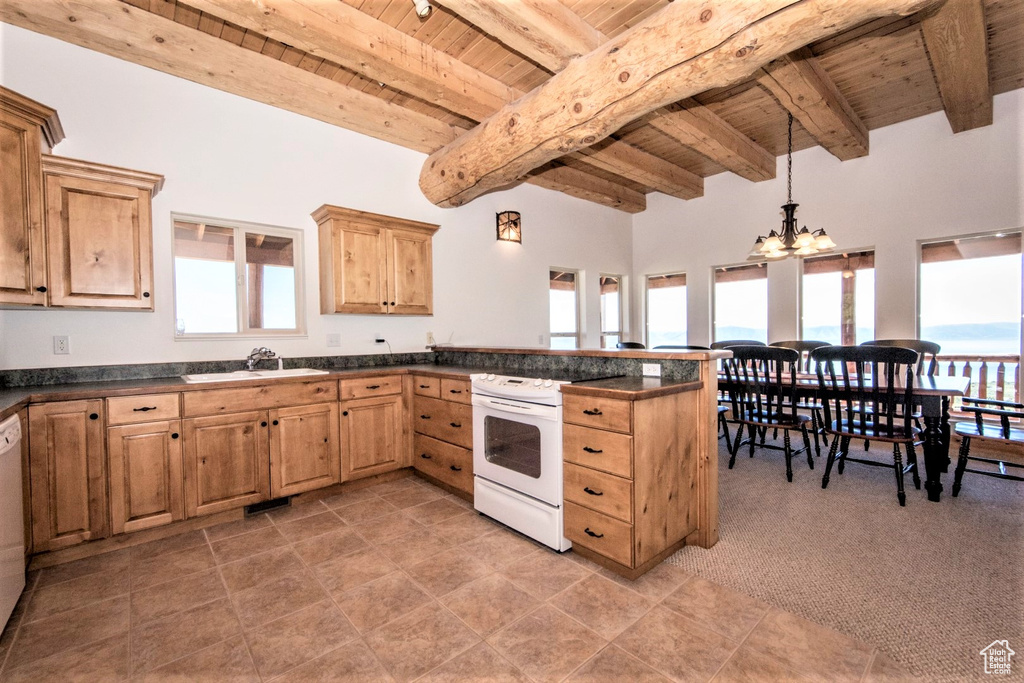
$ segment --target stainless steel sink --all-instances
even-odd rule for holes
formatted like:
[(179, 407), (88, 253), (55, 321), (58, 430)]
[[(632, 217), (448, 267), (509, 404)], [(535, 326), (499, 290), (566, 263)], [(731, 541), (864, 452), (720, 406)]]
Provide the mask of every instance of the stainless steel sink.
[(294, 369), (272, 370), (258, 370), (254, 371), (242, 370), (229, 372), (182, 375), (182, 379), (189, 383), (258, 380), (304, 376), (326, 375), (328, 371), (309, 368), (298, 368)]

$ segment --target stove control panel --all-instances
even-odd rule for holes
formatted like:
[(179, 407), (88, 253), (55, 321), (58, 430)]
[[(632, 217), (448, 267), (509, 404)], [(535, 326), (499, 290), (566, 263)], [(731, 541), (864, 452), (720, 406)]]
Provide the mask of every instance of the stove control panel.
[(536, 399), (545, 397), (560, 396), (559, 386), (570, 383), (566, 381), (541, 378), (528, 378), (479, 373), (470, 375), (472, 389), (474, 393), (511, 398), (515, 397)]

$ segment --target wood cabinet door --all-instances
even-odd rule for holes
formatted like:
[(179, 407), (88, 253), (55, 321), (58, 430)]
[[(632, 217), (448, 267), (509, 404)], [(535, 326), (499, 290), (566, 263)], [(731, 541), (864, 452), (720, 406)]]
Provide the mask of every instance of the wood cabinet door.
[(341, 407), (341, 468), (342, 482), (397, 469), (402, 466), (401, 457), (402, 429), (402, 400), (399, 395), (342, 402)]
[(386, 313), (388, 308), (385, 263), (386, 254), (384, 240), (379, 227), (356, 223), (340, 225), (336, 222), (333, 226), (333, 269), (334, 305), (333, 310), (324, 312), (353, 313)]
[(432, 315), (432, 262), (431, 235), (418, 232), (392, 229), (387, 231), (388, 289), (389, 312), (393, 314), (420, 315)]
[(0, 303), (42, 305), (46, 304), (46, 260), (43, 225), (43, 195), (40, 159), (41, 151), (40, 129), (38, 124), (0, 106)]
[(33, 547), (36, 552), (53, 550), (104, 537), (109, 534), (105, 463), (104, 424), (102, 417), (102, 400), (84, 400), (30, 405), (29, 411), (30, 473), (31, 478)]
[(110, 479), (110, 502), (112, 531), (115, 535), (167, 524), (184, 519), (182, 460), (180, 421), (173, 420), (107, 428)]
[(337, 402), (270, 410), (270, 456), (271, 494), (273, 498), (292, 495), (338, 483), (340, 474), (338, 406)]
[(183, 438), (185, 494), (185, 515), (190, 518), (236, 508), (269, 499), (270, 493), (269, 470), (269, 424), (266, 410), (187, 419), (183, 421)]
[(136, 187), (51, 173), (45, 175), (46, 209), (46, 237), (48, 246), (49, 298), (51, 306), (140, 309), (153, 310), (152, 239), (150, 192)]

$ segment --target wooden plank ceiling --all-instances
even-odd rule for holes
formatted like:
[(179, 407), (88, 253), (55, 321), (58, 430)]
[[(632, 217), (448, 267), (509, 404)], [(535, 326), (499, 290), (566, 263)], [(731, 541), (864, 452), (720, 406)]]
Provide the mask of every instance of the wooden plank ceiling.
[[(661, 11), (669, 0), (436, 0), (429, 18), (419, 19), (410, 0), (342, 0), (369, 19), (384, 33), (365, 34), (367, 59), (354, 58), (348, 67), (317, 54), (332, 53), (331, 46), (310, 45), (303, 21), (289, 34), (285, 15), (312, 11), (330, 14), (322, 0), (188, 0), (53, 0), (4, 0), (0, 5), (0, 19), (160, 69), (428, 152), (443, 146), (507, 102), (544, 84), (575, 54), (592, 49)], [(704, 177), (729, 171), (754, 181), (772, 178), (774, 157), (785, 153), (787, 112), (794, 113), (794, 149), (821, 145), (843, 160), (869, 153), (867, 131), (945, 109), (954, 129), (962, 130), (991, 122), (991, 96), (1024, 86), (1024, 3), (1019, 0), (953, 0), (915, 15), (874, 20), (816, 42), (768, 65), (746, 81), (703, 93), (640, 118), (592, 148), (563, 157), (534, 171), (528, 181), (631, 212), (643, 211), (645, 193), (657, 190), (685, 198), (701, 196)], [(244, 78), (240, 68), (218, 80), (213, 72), (224, 64), (212, 64), (204, 76), (203, 52), (244, 64), (250, 73), (271, 61), (281, 62), (265, 72), (270, 80), (301, 71), (305, 88), (324, 80), (325, 99), (354, 91), (384, 101), (389, 116), (399, 113), (393, 133), (371, 120), (363, 126), (311, 104), (306, 112), (296, 96), (285, 102), (265, 94), (270, 89), (230, 83), (230, 77)], [(442, 80), (453, 73), (494, 96), (490, 103), (428, 96), (429, 88), (403, 77), (424, 76), (387, 62), (386, 44), (396, 45), (394, 29), (415, 42), (398, 45), (399, 53), (418, 46), (425, 59), (459, 61), (434, 71)], [(553, 54), (523, 43), (514, 30), (485, 32), (469, 21), (488, 26), (480, 12), (512, 14), (517, 4), (554, 17), (545, 28), (556, 32), (583, 20)], [(138, 27), (138, 40), (177, 41), (182, 45), (159, 45), (143, 55), (144, 46), (103, 37), (115, 25), (123, 37)], [(361, 107), (364, 97), (347, 106), (349, 118), (377, 109)], [(391, 73), (406, 91), (377, 80), (379, 73)], [(225, 42), (229, 51), (204, 49), (210, 37)], [(422, 136), (410, 135), (417, 122), (428, 123)], [(246, 12), (246, 7), (268, 8), (264, 17)]]

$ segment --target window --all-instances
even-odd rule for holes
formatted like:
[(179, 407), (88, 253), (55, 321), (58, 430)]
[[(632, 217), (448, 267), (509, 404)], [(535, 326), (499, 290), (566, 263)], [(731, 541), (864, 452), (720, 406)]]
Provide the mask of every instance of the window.
[(550, 341), (550, 349), (569, 349), (578, 348), (579, 344), (578, 287), (578, 273), (570, 270), (557, 270), (551, 269), (549, 273)]
[(804, 259), (802, 282), (802, 339), (827, 342), (831, 344), (853, 345), (874, 339), (875, 291), (874, 251), (862, 251)]
[(302, 297), (302, 232), (298, 230), (244, 223), (174, 215), (174, 289), (176, 338), (203, 338), (225, 336), (301, 335), (306, 331)]
[(686, 275), (682, 273), (646, 276), (646, 285), (647, 344), (650, 349), (661, 345), (687, 345), (687, 300)]
[(614, 349), (621, 339), (622, 325), (622, 276), (614, 275), (600, 275), (601, 348)]
[(943, 355), (1008, 355), (1019, 356), (1021, 347), (1021, 276), (1021, 232), (1015, 232), (926, 243), (921, 246), (919, 314), (920, 338), (938, 343)]
[(750, 265), (719, 267), (714, 269), (714, 341), (722, 341), (740, 339), (767, 342), (768, 289), (767, 272), (764, 262)]

